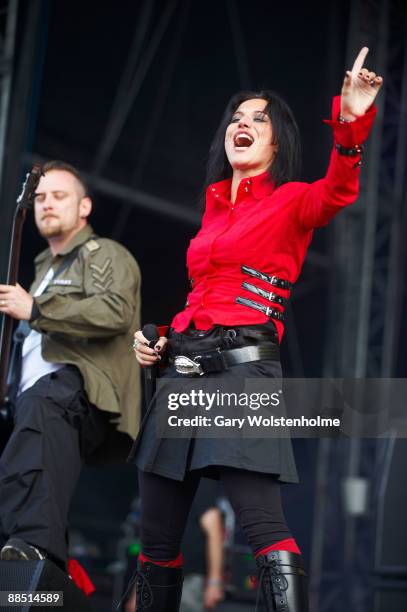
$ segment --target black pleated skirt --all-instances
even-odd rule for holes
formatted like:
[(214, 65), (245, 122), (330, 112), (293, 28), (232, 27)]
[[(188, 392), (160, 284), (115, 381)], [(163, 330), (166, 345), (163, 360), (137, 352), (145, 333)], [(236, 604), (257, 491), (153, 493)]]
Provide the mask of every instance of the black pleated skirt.
[[(157, 435), (157, 424), (164, 411), (168, 411), (168, 401), (161, 401), (159, 389), (144, 416), (139, 434), (134, 444), (130, 458), (141, 470), (177, 480), (182, 481), (188, 471), (199, 470), (207, 477), (218, 478), (218, 466), (226, 466), (276, 475), (281, 482), (298, 483), (298, 476), (291, 441), (288, 437), (266, 437), (258, 438), (244, 436), (224, 437), (161, 437)], [(263, 378), (272, 379), (282, 379), (281, 362), (272, 360), (262, 360), (235, 365), (224, 371), (210, 374), (210, 378), (219, 390), (245, 379)], [(217, 326), (205, 334), (191, 337), (187, 334), (171, 333), (168, 351), (178, 354), (180, 345), (182, 346), (182, 354), (196, 354), (203, 350), (219, 347), (219, 339), (225, 332), (224, 328)], [(177, 379), (178, 389), (181, 380), (186, 378), (177, 372), (174, 366), (169, 365), (161, 372), (160, 379)], [(252, 339), (241, 341), (237, 338), (232, 348), (255, 343)], [(198, 386), (208, 375), (195, 378)], [(267, 329), (268, 326), (256, 326), (252, 329)], [(168, 380), (160, 382), (172, 382)]]

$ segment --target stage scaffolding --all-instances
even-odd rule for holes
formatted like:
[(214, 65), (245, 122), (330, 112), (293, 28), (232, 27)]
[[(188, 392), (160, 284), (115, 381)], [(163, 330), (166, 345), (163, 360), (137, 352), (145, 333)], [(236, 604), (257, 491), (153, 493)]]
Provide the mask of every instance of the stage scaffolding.
[[(6, 140), (10, 103), (15, 47), (18, 0), (3, 0), (0, 5), (0, 192), (1, 194), (4, 177), (5, 161)], [(6, 249), (0, 246), (0, 260), (6, 261)], [(1, 210), (0, 206), (0, 219), (2, 219)], [(5, 241), (0, 241), (4, 244)]]
[(34, 91), (33, 84), (40, 84), (42, 63), (41, 45), (46, 39), (45, 33), (47, 21), (47, 3), (43, 0), (32, 0), (28, 3), (20, 3), (16, 0), (1, 0), (0, 5), (0, 226), (2, 233), (0, 244), (0, 278), (2, 283), (6, 280), (9, 246), (8, 230), (11, 226), (15, 208), (16, 199), (20, 191), (23, 177), (23, 157), (25, 152), (29, 150), (30, 131), (36, 115), (36, 97), (32, 95)]
[[(377, 99), (378, 117), (366, 148), (360, 194), (357, 203), (340, 214), (332, 227), (330, 307), (323, 373), (324, 377), (387, 378), (396, 375), (397, 359), (405, 272), (406, 196), (407, 110), (407, 23), (405, 6), (397, 0), (359, 1), (351, 2), (347, 49), (347, 66), (351, 66), (358, 50), (366, 44), (372, 51), (365, 62), (384, 78), (384, 87)], [(364, 440), (356, 438), (348, 440), (321, 439), (319, 443), (311, 574), (312, 609), (316, 612), (338, 612), (346, 607), (357, 612), (373, 611), (373, 584), (377, 514), (374, 510), (380, 501), (379, 492), (385, 490), (387, 474), (383, 467), (388, 461), (392, 446), (392, 440)], [(362, 514), (353, 514), (344, 491), (348, 485), (356, 486), (356, 491), (368, 490), (368, 502)]]

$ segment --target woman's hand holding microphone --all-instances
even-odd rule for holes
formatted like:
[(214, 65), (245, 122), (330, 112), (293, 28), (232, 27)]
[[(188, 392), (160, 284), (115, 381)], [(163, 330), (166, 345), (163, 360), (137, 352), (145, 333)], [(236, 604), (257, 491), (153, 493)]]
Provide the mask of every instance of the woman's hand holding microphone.
[(151, 326), (145, 326), (142, 331), (140, 330), (134, 333), (133, 349), (135, 353), (138, 363), (142, 366), (150, 366), (154, 365), (161, 360), (161, 355), (166, 351), (167, 338), (163, 336), (161, 337), (155, 336), (159, 339), (150, 340), (143, 334), (143, 330), (146, 334), (146, 328)]

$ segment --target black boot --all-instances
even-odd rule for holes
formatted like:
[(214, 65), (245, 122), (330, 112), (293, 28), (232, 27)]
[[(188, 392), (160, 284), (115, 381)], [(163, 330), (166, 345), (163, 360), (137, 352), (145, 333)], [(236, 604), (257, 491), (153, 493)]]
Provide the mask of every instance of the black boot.
[(162, 567), (149, 562), (145, 562), (138, 567), (135, 583), (136, 587), (136, 612), (178, 612), (181, 600), (183, 579), (183, 572), (182, 568), (174, 568)]
[(257, 558), (257, 562), (259, 569), (259, 592), (261, 588), (267, 612), (308, 612), (309, 608), (308, 603), (307, 580), (301, 555), (291, 552), (276, 550), (268, 553)]

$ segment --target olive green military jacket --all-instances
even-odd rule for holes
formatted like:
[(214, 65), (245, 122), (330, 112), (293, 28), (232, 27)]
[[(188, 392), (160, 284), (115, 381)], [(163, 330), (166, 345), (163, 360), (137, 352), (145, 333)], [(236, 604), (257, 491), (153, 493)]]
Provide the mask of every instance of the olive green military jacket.
[[(140, 374), (138, 365), (131, 347), (134, 331), (140, 328), (140, 271), (135, 259), (124, 247), (110, 239), (95, 237), (92, 228), (88, 225), (75, 235), (69, 245), (59, 254), (53, 257), (49, 248), (35, 258), (36, 278), (30, 290), (33, 294), (50, 267), (56, 272), (67, 258), (70, 263), (49, 284), (45, 292), (35, 298), (31, 327), (42, 334), (42, 357), (49, 362), (77, 365), (83, 377), (85, 388), (90, 402), (102, 410), (117, 414), (116, 425), (118, 430), (129, 434), (134, 438), (138, 432), (140, 416)], [(76, 257), (72, 260), (72, 251), (77, 248)]]

